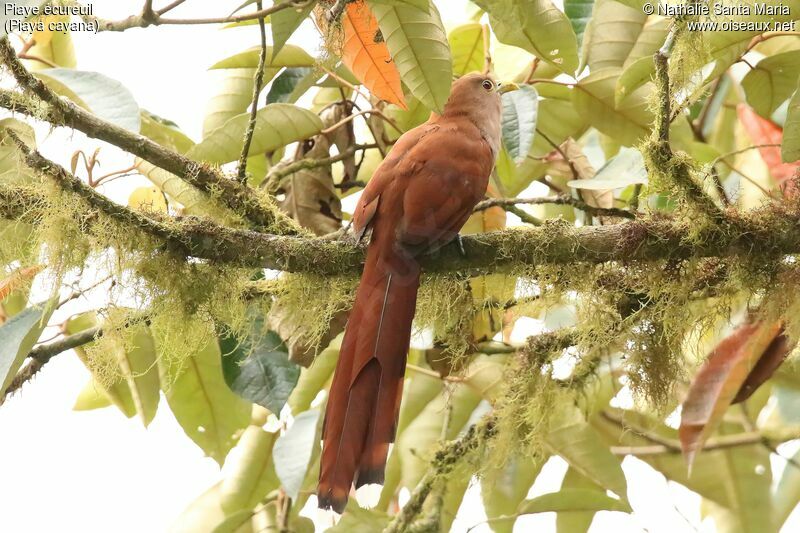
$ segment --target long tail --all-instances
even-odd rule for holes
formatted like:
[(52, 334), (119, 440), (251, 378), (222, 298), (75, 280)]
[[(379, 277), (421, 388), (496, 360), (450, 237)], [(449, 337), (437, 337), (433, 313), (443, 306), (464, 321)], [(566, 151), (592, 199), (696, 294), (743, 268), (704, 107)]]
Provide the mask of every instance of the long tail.
[(323, 433), (323, 443), (318, 490), (319, 506), (343, 513), (351, 486), (355, 480), (356, 487), (369, 483), (382, 483), (390, 443), (394, 441), (413, 317), (419, 283), (419, 267), (413, 258), (395, 249), (391, 241), (374, 238), (368, 250), (365, 266), (345, 333), (327, 404)]

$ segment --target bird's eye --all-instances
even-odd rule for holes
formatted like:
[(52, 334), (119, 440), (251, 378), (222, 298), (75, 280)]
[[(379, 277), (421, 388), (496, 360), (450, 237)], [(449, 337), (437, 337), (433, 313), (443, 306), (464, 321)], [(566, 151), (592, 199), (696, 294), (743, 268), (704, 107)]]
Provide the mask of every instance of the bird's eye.
[(487, 79), (482, 82), (482, 86), (485, 90), (490, 91), (494, 89), (494, 85), (492, 81)]

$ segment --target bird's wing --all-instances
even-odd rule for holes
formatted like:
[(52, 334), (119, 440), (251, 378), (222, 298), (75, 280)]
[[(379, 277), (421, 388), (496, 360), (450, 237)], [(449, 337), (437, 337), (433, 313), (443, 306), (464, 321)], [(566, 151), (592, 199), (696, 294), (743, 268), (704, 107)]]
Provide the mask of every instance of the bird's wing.
[(484, 196), (489, 175), (494, 164), (494, 157), (490, 147), (476, 127), (467, 121), (452, 120), (447, 123), (426, 124), (410, 131), (400, 138), (390, 154), (377, 170), (362, 194), (354, 215), (354, 227), (359, 237), (379, 219), (393, 220), (397, 240), (416, 252), (434, 248), (451, 240), (463, 224), (474, 206)]
[(494, 163), (494, 158), (491, 148), (474, 125), (466, 121), (455, 121), (424, 138), (409, 154), (403, 164), (408, 167), (406, 172), (401, 173), (404, 182), (402, 199), (403, 213), (397, 236), (402, 243), (418, 251), (425, 251), (442, 245), (454, 238), (477, 202), (483, 198)]
[(389, 153), (376, 170), (364, 189), (353, 214), (353, 229), (359, 241), (369, 228), (376, 212), (382, 196), (398, 174), (397, 167), (401, 166), (406, 156), (422, 139), (440, 128), (437, 124), (426, 123), (408, 131), (397, 140)]

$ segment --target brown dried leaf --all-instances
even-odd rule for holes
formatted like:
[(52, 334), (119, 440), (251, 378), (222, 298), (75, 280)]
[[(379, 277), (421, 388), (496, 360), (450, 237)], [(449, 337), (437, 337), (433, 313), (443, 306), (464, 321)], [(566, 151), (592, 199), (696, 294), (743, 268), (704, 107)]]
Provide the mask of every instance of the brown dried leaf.
[(691, 383), (687, 396), (683, 404), (679, 436), (684, 455), (690, 468), (697, 454), (702, 448), (705, 441), (720, 423), (726, 410), (734, 401), (751, 375), (755, 373), (758, 363), (782, 331), (782, 322), (778, 321), (773, 323), (748, 322), (741, 326), (717, 345)]
[[(298, 171), (282, 178), (275, 193), (285, 195), (279, 202), (279, 207), (302, 226), (309, 229), (319, 236), (340, 230), (342, 217), (341, 203), (334, 185), (330, 164)], [(330, 157), (331, 142), (326, 135), (321, 134), (299, 143), (293, 161), (304, 159), (322, 159)], [(336, 123), (342, 116), (342, 106), (335, 106), (325, 111), (321, 117), (326, 127)]]

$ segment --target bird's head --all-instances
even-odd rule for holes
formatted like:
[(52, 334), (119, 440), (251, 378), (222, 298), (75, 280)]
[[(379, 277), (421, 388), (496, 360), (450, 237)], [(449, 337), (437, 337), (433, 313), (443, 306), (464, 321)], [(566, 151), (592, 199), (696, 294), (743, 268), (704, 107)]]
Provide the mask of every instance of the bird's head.
[(461, 116), (465, 117), (474, 123), (492, 145), (496, 156), (500, 138), (501, 116), (502, 107), (501, 98), (503, 93), (519, 89), (515, 83), (499, 83), (490, 75), (478, 73), (471, 73), (461, 77), (453, 82), (450, 95), (441, 116), (445, 118)]

